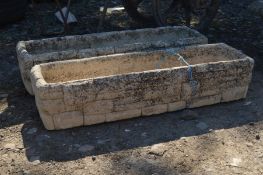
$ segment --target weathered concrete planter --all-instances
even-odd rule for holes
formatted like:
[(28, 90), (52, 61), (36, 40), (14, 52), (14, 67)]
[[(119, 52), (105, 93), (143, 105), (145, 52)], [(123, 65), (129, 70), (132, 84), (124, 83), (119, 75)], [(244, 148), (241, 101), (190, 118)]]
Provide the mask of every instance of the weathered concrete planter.
[(148, 49), (152, 49), (170, 47), (174, 47), (197, 44), (207, 44), (207, 38), (197, 32), (186, 27), (165, 27), (161, 28), (132, 30), (113, 32), (92, 34), (75, 36), (70, 36), (64, 37), (30, 41), (22, 41), (17, 44), (17, 56), (19, 63), (22, 78), (25, 86), (28, 92), (33, 95), (30, 79), (30, 71), (33, 66), (40, 63), (44, 63), (53, 61), (74, 59), (85, 58), (95, 56), (112, 54), (117, 53), (123, 53), (133, 51), (139, 51)]
[[(62, 61), (37, 65), (32, 68), (31, 73), (31, 79), (38, 109), (43, 122), (46, 128), (50, 130), (57, 129), (62, 129), (84, 125), (88, 125), (162, 113), (169, 111), (174, 111), (186, 108), (192, 108), (245, 98), (252, 75), (253, 59), (224, 44), (214, 44), (208, 45), (190, 46), (178, 49), (166, 49), (155, 51), (137, 52), (96, 57), (85, 59)], [(185, 66), (183, 62), (178, 60), (179, 56), (174, 53), (179, 53), (192, 66)]]

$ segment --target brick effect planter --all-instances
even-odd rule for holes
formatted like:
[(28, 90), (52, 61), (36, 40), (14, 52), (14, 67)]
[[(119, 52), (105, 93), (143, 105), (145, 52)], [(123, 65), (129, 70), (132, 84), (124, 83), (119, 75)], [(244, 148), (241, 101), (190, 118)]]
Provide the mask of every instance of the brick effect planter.
[[(37, 105), (41, 118), (46, 128), (50, 130), (67, 128), (113, 121), (174, 111), (186, 108), (193, 108), (241, 99), (246, 97), (248, 86), (251, 80), (253, 67), (254, 63), (253, 59), (230, 47), (224, 44), (210, 44), (206, 45), (190, 46), (184, 48), (166, 49), (155, 51), (151, 51), (128, 53), (96, 57), (86, 59), (72, 60), (41, 64), (33, 67), (31, 71), (31, 77)], [(183, 62), (178, 60), (178, 55), (170, 53), (179, 53), (191, 66), (192, 79), (197, 83), (193, 86), (189, 78), (189, 66), (185, 66)]]
[(197, 44), (206, 44), (208, 39), (196, 31), (185, 27), (180, 27), (167, 27), (143, 29), (122, 31), (111, 32), (82, 35), (61, 37), (38, 40), (22, 41), (17, 44), (17, 57), (23, 82), (28, 92), (33, 96), (33, 93), (30, 78), (30, 71), (33, 66), (42, 63), (65, 60), (85, 58), (103, 55), (136, 51), (148, 50), (161, 48), (174, 47), (178, 47)]

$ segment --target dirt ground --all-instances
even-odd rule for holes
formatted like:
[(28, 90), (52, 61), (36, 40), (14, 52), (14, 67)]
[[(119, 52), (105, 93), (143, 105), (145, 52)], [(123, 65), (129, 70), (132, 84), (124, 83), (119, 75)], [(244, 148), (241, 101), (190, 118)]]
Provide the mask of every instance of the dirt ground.
[[(59, 131), (46, 131), (41, 122), (35, 105), (34, 98), (26, 93), (21, 80), (15, 52), (16, 43), (20, 40), (38, 39), (50, 36), (57, 36), (56, 32), (62, 31), (62, 27), (54, 17), (54, 3), (44, 3), (37, 6), (38, 15), (34, 14), (32, 8), (28, 8), (26, 19), (11, 25), (0, 28), (0, 174), (97, 174), (155, 174), (192, 175), (249, 174), (258, 175), (263, 174), (263, 30), (263, 19), (255, 15), (248, 10), (248, 5), (253, 1), (249, 0), (225, 0), (210, 30), (206, 35), (210, 43), (219, 42), (224, 42), (240, 50), (255, 59), (255, 65), (252, 82), (246, 99), (238, 101), (211, 106), (141, 118)], [(80, 22), (72, 26), (69, 34), (79, 34), (95, 32), (98, 18), (98, 9), (104, 2), (79, 0), (74, 2), (71, 10), (77, 17)], [(104, 31), (131, 29), (151, 26), (140, 26), (131, 21), (123, 10), (107, 15)], [(119, 1), (112, 1), (112, 6), (120, 5)]]

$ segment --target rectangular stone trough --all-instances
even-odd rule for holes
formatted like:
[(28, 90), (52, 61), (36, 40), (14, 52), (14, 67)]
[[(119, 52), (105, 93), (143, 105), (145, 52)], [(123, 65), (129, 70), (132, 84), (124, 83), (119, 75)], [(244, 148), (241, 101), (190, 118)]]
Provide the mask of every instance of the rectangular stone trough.
[(139, 51), (159, 48), (176, 47), (198, 44), (207, 44), (207, 38), (196, 31), (185, 27), (167, 27), (132, 30), (101, 33), (74, 36), (70, 36), (46, 39), (26, 41), (22, 41), (17, 44), (17, 54), (21, 75), (25, 86), (28, 92), (33, 95), (30, 79), (30, 71), (33, 66), (40, 63), (73, 59), (86, 58), (96, 56), (135, 51)]
[(253, 59), (234, 49), (224, 44), (205, 44), (207, 45), (189, 46), (183, 48), (167, 49), (151, 51), (126, 53), (95, 57), (86, 59), (71, 60), (40, 64), (33, 67), (31, 71), (31, 78), (37, 106), (42, 120), (46, 128), (50, 130), (68, 128), (85, 125), (89, 125), (125, 119), (142, 116), (146, 116), (179, 110), (186, 108), (192, 108), (245, 98), (252, 75), (252, 71), (254, 62)]

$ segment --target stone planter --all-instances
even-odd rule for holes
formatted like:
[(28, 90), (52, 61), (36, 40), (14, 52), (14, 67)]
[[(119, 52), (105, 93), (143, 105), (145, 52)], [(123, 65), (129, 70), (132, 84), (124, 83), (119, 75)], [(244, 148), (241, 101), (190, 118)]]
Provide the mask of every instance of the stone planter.
[(40, 63), (44, 63), (54, 61), (74, 59), (84, 58), (102, 55), (105, 55), (117, 53), (123, 53), (133, 51), (139, 51), (160, 48), (186, 46), (184, 45), (207, 44), (207, 38), (197, 32), (186, 27), (164, 27), (158, 28), (132, 30), (92, 34), (75, 36), (68, 36), (64, 37), (30, 41), (22, 41), (17, 44), (17, 54), (21, 75), (25, 86), (28, 92), (33, 95), (30, 79), (30, 71), (33, 66)]
[(183, 48), (167, 49), (151, 51), (127, 53), (74, 60), (62, 61), (37, 65), (32, 68), (31, 73), (31, 79), (38, 109), (42, 120), (46, 128), (50, 130), (69, 128), (84, 125), (88, 125), (162, 113), (180, 110), (186, 108), (192, 108), (245, 98), (247, 93), (249, 82), (251, 81), (253, 65), (254, 63), (253, 59), (230, 47), (224, 44), (206, 44), (208, 45), (188, 46)]

